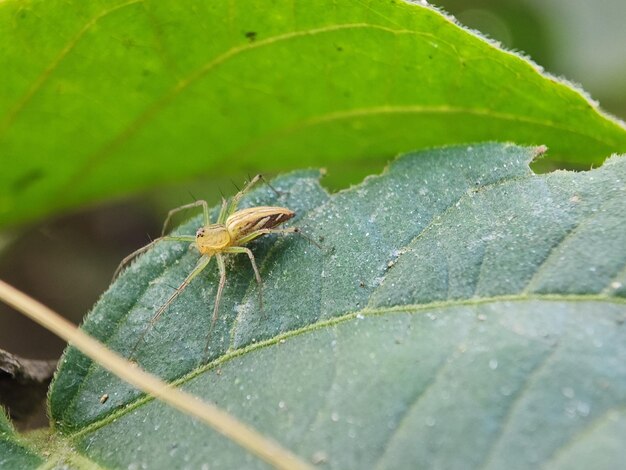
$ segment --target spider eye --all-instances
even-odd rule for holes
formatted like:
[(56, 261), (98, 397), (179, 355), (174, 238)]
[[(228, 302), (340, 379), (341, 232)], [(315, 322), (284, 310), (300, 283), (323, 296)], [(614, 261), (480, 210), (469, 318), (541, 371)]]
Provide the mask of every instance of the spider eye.
[(199, 228), (196, 232), (196, 237), (203, 237), (205, 233), (204, 228)]

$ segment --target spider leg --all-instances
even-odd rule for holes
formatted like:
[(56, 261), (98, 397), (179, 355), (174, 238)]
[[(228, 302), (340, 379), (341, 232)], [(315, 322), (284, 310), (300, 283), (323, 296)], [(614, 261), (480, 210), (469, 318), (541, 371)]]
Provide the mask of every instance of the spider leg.
[(294, 229), (294, 233), (296, 233), (300, 236), (307, 240), (310, 243), (316, 246), (318, 249), (323, 251), (323, 247), (317, 242), (314, 239), (307, 235), (298, 228)]
[(278, 197), (282, 194), (268, 183), (265, 179), (261, 174), (257, 174), (247, 183), (242, 190), (238, 191), (230, 200), (226, 208), (224, 206), (224, 200), (223, 202), (218, 223), (224, 223), (228, 218), (228, 217), (236, 212), (242, 197), (256, 184), (260, 181), (264, 182), (271, 190), (275, 192)]
[(259, 307), (261, 311), (263, 308), (263, 302), (262, 289), (263, 285), (261, 277), (256, 263), (255, 258), (251, 250), (245, 247), (229, 247), (224, 250), (225, 253), (245, 253), (249, 258), (254, 271), (259, 291)]
[[(228, 206), (228, 212), (227, 217), (236, 211), (240, 201), (244, 194), (250, 190), (253, 186), (263, 179), (262, 175), (258, 174), (250, 180), (244, 187), (244, 188), (232, 197)], [(227, 216), (223, 219), (226, 220)]]
[(145, 246), (135, 251), (128, 255), (121, 261), (119, 265), (115, 271), (113, 277), (113, 281), (117, 278), (124, 266), (128, 264), (132, 260), (139, 255), (143, 253), (160, 241), (171, 241), (194, 242), (196, 237), (192, 236), (161, 236), (151, 242)]
[(162, 231), (161, 236), (165, 235), (166, 230), (169, 223), (173, 215), (181, 211), (195, 207), (202, 206), (203, 210), (204, 220), (204, 225), (210, 225), (210, 218), (209, 214), (208, 205), (205, 200), (197, 200), (195, 202), (183, 205), (179, 207), (173, 209), (169, 211), (164, 223)]
[(228, 212), (228, 202), (223, 196), (220, 211), (218, 217), (217, 224), (222, 224), (226, 221), (227, 217), (231, 214)]
[(261, 175), (259, 175), (261, 180), (275, 193), (277, 197), (280, 197), (282, 193), (276, 189)]
[(204, 355), (206, 357), (209, 347), (212, 332), (218, 317), (219, 307), (222, 295), (226, 280), (226, 269), (224, 259), (222, 255), (216, 252), (216, 258), (220, 275), (220, 278), (216, 295), (213, 314), (205, 346)]
[(272, 228), (260, 229), (253, 231), (241, 238), (236, 241), (238, 245), (244, 245), (257, 238), (263, 235), (268, 234), (277, 233), (281, 234), (292, 233), (300, 233), (299, 229), (295, 227), (289, 227), (287, 228)]
[(153, 316), (148, 324), (136, 342), (131, 350), (130, 357), (131, 359), (133, 357), (137, 349), (147, 334), (154, 326), (165, 311), (170, 305), (184, 290), (195, 277), (207, 267), (211, 259), (210, 255), (203, 255), (200, 259), (196, 266), (188, 276), (184, 280), (175, 291), (157, 311)]
[(237, 240), (237, 245), (244, 245), (257, 238), (263, 235), (275, 233), (280, 234), (295, 233), (309, 241), (311, 243), (315, 245), (318, 249), (323, 250), (323, 247), (313, 239), (306, 235), (297, 227), (290, 227), (286, 228), (282, 228), (260, 229), (256, 230), (241, 238)]

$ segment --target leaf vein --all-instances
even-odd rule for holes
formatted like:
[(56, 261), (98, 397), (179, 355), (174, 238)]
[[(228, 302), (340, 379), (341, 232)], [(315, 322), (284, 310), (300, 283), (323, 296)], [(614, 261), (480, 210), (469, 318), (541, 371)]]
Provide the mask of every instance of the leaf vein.
[(512, 420), (516, 410), (519, 408), (521, 401), (526, 395), (525, 393), (535, 384), (541, 374), (551, 362), (551, 361), (558, 349), (558, 342), (531, 371), (522, 387), (513, 399), (505, 415), (502, 420), (500, 427), (500, 431), (490, 447), (487, 451), (481, 467), (483, 470), (488, 468), (501, 442), (508, 433), (510, 429)]
[(388, 454), (389, 449), (401, 431), (405, 426), (410, 416), (420, 403), (423, 398), (437, 385), (446, 371), (454, 361), (451, 360), (458, 345), (454, 345), (449, 354), (442, 360), (438, 368), (424, 388), (418, 393), (414, 397), (412, 401), (405, 411), (402, 417), (388, 437), (386, 441), (383, 445), (383, 451), (372, 468), (377, 469), (381, 469), (385, 458)]
[[(542, 262), (539, 265), (532, 276), (527, 283), (526, 287), (522, 291), (522, 293), (527, 293), (532, 292), (537, 287), (536, 285), (539, 281), (542, 273), (546, 270), (551, 260), (555, 259), (559, 254), (564, 244), (570, 240), (575, 236), (583, 229), (591, 224), (595, 217), (603, 212), (599, 210), (595, 212), (592, 211), (581, 220), (577, 221), (569, 227), (557, 243), (553, 245)], [(606, 199), (602, 204), (599, 209), (607, 203), (612, 201), (612, 199)]]
[(43, 71), (26, 92), (26, 93), (19, 98), (9, 110), (0, 123), (0, 137), (5, 133), (26, 105), (48, 80), (63, 60), (75, 47), (86, 33), (101, 19), (115, 12), (128, 6), (143, 2), (145, 0), (130, 0), (105, 10), (94, 16), (82, 27), (76, 35), (72, 37), (66, 45), (47, 67)]
[[(422, 230), (402, 246), (403, 254), (410, 251), (409, 247), (414, 244), (442, 220), (462, 202), (470, 197), (467, 192), (463, 192), (455, 199), (450, 201), (448, 205), (439, 212), (433, 215), (432, 219), (424, 226)], [(489, 190), (495, 188), (514, 182), (528, 179), (531, 175), (517, 176), (506, 175), (501, 179), (488, 184), (483, 185), (478, 189), (481, 191)], [(384, 285), (387, 277), (386, 273), (380, 285), (373, 290), (370, 296), (368, 307), (372, 306), (371, 302), (374, 298), (375, 294), (379, 292)], [(446, 278), (447, 288), (449, 291), (449, 269), (447, 269), (447, 276)], [(402, 257), (402, 253), (398, 258), (398, 260)]]
[(565, 443), (560, 447), (554, 451), (552, 455), (548, 457), (548, 461), (541, 466), (544, 468), (550, 468), (553, 463), (558, 460), (561, 455), (574, 446), (580, 441), (597, 430), (602, 425), (613, 418), (616, 413), (622, 413), (626, 412), (626, 406), (614, 407), (607, 410), (600, 416), (596, 419), (590, 422), (579, 432), (574, 435)]
[(175, 98), (214, 69), (232, 58), (249, 51), (269, 46), (281, 42), (303, 37), (319, 35), (343, 30), (358, 29), (372, 29), (386, 32), (397, 35), (405, 34), (410, 35), (433, 37), (433, 34), (409, 30), (398, 30), (383, 26), (366, 23), (345, 23), (291, 32), (273, 36), (250, 43), (233, 47), (212, 59), (180, 81), (143, 111), (119, 133), (99, 150), (86, 158), (84, 163), (70, 180), (67, 186), (73, 186), (75, 182), (83, 178), (94, 170), (95, 166), (109, 156), (113, 150), (131, 138), (136, 132), (157, 115)]
[(409, 115), (413, 114), (434, 115), (469, 115), (477, 117), (491, 118), (515, 124), (528, 124), (557, 130), (576, 135), (583, 136), (601, 145), (612, 145), (613, 143), (603, 138), (598, 138), (595, 134), (553, 121), (532, 117), (496, 111), (492, 109), (475, 108), (446, 105), (415, 105), (384, 105), (335, 111), (309, 117), (274, 131), (251, 142), (244, 145), (223, 160), (227, 161), (235, 156), (253, 154), (266, 147), (289, 136), (316, 126), (357, 118), (377, 117), (387, 115)]

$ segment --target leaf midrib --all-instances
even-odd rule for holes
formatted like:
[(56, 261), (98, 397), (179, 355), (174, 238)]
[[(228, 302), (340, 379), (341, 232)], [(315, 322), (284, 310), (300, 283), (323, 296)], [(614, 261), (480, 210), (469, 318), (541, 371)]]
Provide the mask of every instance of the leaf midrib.
[[(622, 305), (626, 305), (626, 298), (594, 294), (583, 295), (579, 294), (516, 294), (510, 295), (428, 302), (430, 303), (401, 305), (389, 307), (371, 308), (367, 307), (335, 317), (325, 319), (294, 330), (282, 333), (271, 338), (236, 349), (229, 349), (225, 354), (201, 367), (194, 370), (175, 380), (169, 382), (171, 386), (176, 387), (186, 384), (198, 376), (215, 368), (231, 360), (257, 350), (277, 344), (284, 340), (324, 328), (333, 326), (353, 320), (360, 320), (364, 317), (399, 314), (414, 314), (425, 313), (432, 310), (450, 309), (463, 306), (473, 306), (504, 302), (542, 301), (551, 302), (572, 302), (591, 301)], [(65, 434), (66, 440), (75, 440), (99, 429), (154, 399), (154, 397), (144, 395), (109, 414), (91, 423), (78, 431)]]

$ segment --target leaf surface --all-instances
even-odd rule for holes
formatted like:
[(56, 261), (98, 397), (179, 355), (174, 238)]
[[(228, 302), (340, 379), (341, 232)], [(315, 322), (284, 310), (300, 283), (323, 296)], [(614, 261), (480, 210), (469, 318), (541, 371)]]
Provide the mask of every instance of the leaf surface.
[(2, 408), (0, 410), (0, 468), (14, 468), (27, 469), (36, 468), (42, 463), (42, 459), (24, 445), (16, 434)]
[[(380, 175), (330, 197), (320, 187), (315, 172), (288, 174), (272, 182), (281, 196), (264, 187), (250, 194), (243, 205), (281, 204), (297, 211), (296, 225), (323, 245), (322, 251), (294, 235), (251, 243), (262, 271), (264, 308), (259, 310), (256, 284), (246, 256), (233, 258), (207, 365), (201, 365), (217, 280), (215, 265), (193, 281), (138, 347), (136, 359), (145, 367), (190, 392), (214, 402), (308, 460), (330, 468), (590, 468), (614, 468), (626, 458), (622, 444), (626, 435), (626, 269), (626, 185), (626, 159), (614, 157), (598, 170), (534, 175), (527, 166), (537, 150), (507, 145), (489, 144), (436, 150), (403, 156)], [(51, 413), (60, 432), (86, 457), (108, 467), (172, 468), (183, 463), (192, 467), (263, 468), (263, 464), (200, 423), (143, 396), (71, 350), (66, 355), (50, 396)], [(137, 260), (104, 295), (83, 326), (112, 347), (127, 355), (152, 314), (191, 269), (199, 256), (179, 243), (161, 243)], [(176, 230), (193, 234), (201, 221), (197, 217)]]
[(0, 97), (0, 224), (15, 223), (60, 210), (194, 176), (261, 170), (265, 172), (310, 166), (328, 166), (340, 185), (355, 181), (354, 172), (366, 174), (400, 152), (441, 145), (494, 140), (549, 146), (551, 160), (585, 167), (602, 162), (610, 153), (626, 151), (626, 129), (621, 123), (601, 113), (593, 103), (569, 85), (545, 75), (525, 59), (502, 50), (458, 26), (431, 7), (398, 1), (322, 0), (306, 5), (283, 0), (273, 2), (270, 9), (265, 1), (247, 0), (237, 2), (197, 0), (181, 4), (170, 0), (50, 0), (33, 2), (7, 1), (0, 4), (0, 37), (11, 38), (0, 51), (0, 70), (8, 70)]

